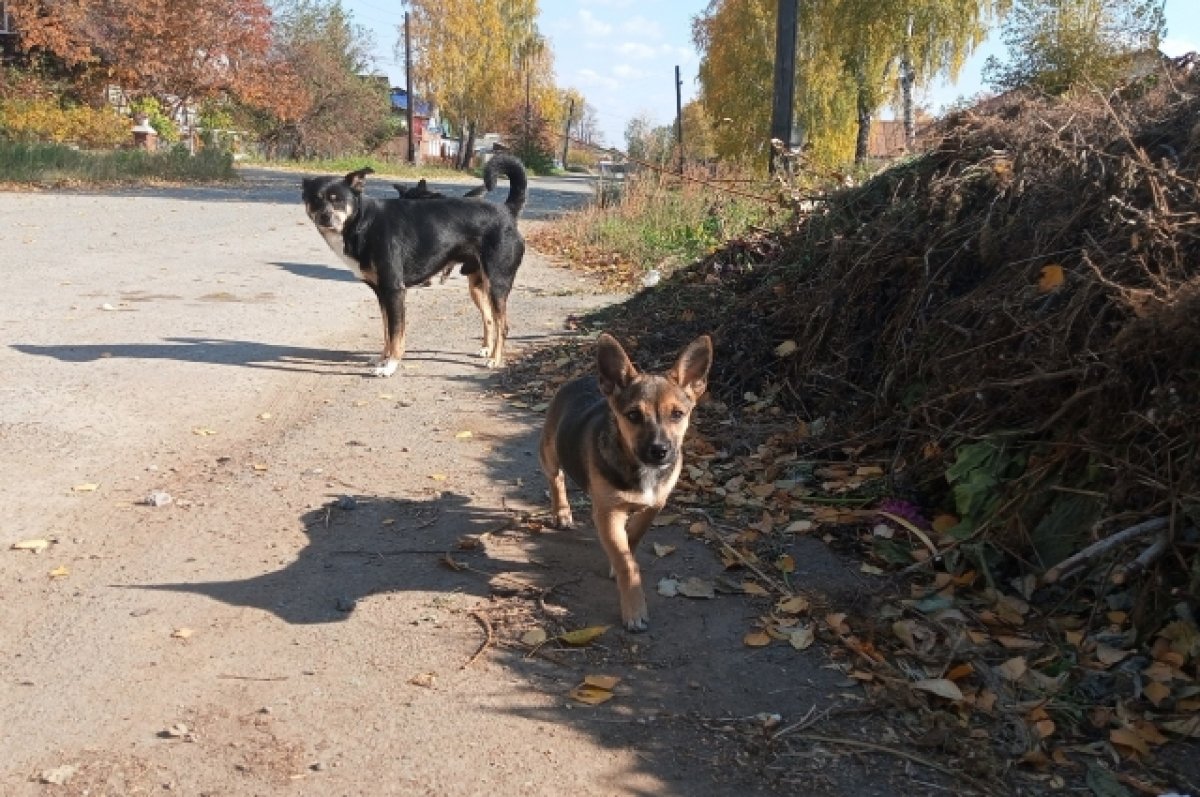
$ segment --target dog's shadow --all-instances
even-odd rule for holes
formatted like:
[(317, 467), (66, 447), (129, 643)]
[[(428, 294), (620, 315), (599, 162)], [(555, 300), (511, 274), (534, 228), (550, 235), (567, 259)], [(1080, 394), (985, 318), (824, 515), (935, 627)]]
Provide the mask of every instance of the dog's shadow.
[[(282, 569), (244, 579), (169, 583), (113, 585), (126, 588), (199, 594), (232, 605), (268, 611), (289, 624), (317, 624), (342, 622), (350, 617), (359, 601), (373, 595), (405, 590), (445, 594), (460, 593), (481, 596), (489, 595), (489, 574), (531, 569), (528, 564), (489, 561), (471, 541), (486, 532), (499, 533), (511, 526), (510, 513), (473, 505), (468, 497), (455, 493), (446, 493), (426, 500), (382, 499), (360, 496), (341, 496), (303, 515), (302, 524), (309, 543)], [(540, 577), (536, 571), (519, 577), (534, 586)]]
[(171, 360), (207, 364), (232, 365), (294, 372), (331, 373), (330, 367), (345, 365), (347, 374), (358, 373), (351, 366), (362, 353), (271, 344), (253, 341), (204, 338), (178, 337), (164, 339), (162, 343), (58, 345), (11, 344), (11, 348), (23, 354), (53, 358), (65, 363), (89, 363), (105, 359)]
[(276, 267), (290, 274), (301, 277), (320, 280), (340, 282), (359, 282), (360, 280), (352, 273), (348, 269), (319, 264), (288, 262), (273, 262), (269, 264)]

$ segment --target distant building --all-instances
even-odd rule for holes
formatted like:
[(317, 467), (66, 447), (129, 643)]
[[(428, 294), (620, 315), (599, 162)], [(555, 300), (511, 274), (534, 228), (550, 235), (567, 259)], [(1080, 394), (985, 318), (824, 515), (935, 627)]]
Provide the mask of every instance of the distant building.
[[(412, 109), (413, 129), (413, 138), (417, 151), (417, 161), (450, 161), (458, 154), (460, 143), (453, 135), (447, 123), (437, 117), (435, 106), (419, 97), (414, 97)], [(390, 94), (392, 112), (406, 119), (409, 106), (409, 96), (405, 88), (391, 87)], [(407, 134), (385, 144), (382, 149), (385, 155), (407, 159)]]

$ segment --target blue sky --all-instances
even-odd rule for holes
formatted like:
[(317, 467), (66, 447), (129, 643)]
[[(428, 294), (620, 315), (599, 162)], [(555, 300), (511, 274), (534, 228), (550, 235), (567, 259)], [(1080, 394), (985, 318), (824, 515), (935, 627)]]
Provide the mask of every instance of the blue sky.
[[(624, 147), (624, 128), (631, 118), (645, 114), (660, 125), (673, 121), (675, 109), (674, 68), (680, 66), (684, 103), (695, 96), (699, 57), (691, 42), (691, 20), (707, 6), (707, 0), (541, 0), (540, 29), (553, 45), (558, 85), (579, 89), (595, 109), (606, 144)], [(403, 85), (403, 63), (397, 63), (393, 51), (403, 13), (397, 0), (343, 0), (343, 6), (352, 13), (356, 22), (375, 31), (377, 68), (388, 74), (396, 85)], [(995, 33), (964, 66), (956, 83), (944, 83), (924, 90), (922, 101), (935, 112), (960, 97), (970, 97), (984, 89), (980, 76), (987, 55), (1004, 55)], [(1166, 0), (1168, 35), (1162, 49), (1170, 56), (1200, 49), (1200, 3), (1195, 0)]]

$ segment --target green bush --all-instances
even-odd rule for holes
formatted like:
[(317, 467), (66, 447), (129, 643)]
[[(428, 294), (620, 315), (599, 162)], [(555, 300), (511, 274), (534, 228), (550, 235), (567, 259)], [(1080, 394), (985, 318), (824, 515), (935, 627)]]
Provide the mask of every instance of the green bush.
[(0, 173), (9, 181), (20, 183), (53, 183), (62, 182), (115, 183), (146, 180), (189, 181), (227, 180), (235, 177), (232, 154), (217, 150), (205, 150), (192, 157), (183, 147), (164, 152), (149, 152), (138, 149), (120, 150), (109, 152), (86, 152), (59, 144), (39, 144), (0, 142)]

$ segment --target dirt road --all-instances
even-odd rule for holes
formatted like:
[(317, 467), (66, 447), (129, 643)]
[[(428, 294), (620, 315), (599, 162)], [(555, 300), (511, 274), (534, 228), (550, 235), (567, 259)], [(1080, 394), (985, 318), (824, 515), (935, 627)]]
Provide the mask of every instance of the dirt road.
[[(401, 794), (755, 794), (780, 787), (752, 758), (756, 734), (849, 699), (852, 685), (827, 667), (819, 648), (750, 650), (739, 642), (754, 611), (740, 598), (692, 601), (651, 597), (652, 632), (637, 636), (611, 629), (592, 647), (533, 655), (512, 640), (528, 629), (617, 623), (616, 602), (592, 531), (538, 534), (512, 528), (512, 512), (543, 507), (544, 486), (536, 466), (537, 412), (507, 402), (475, 357), (479, 324), (461, 277), (410, 294), (409, 356), (392, 380), (364, 377), (380, 333), (375, 300), (336, 261), (303, 214), (296, 175), (252, 172), (235, 188), (0, 194), (0, 264), (6, 287), (0, 324), (0, 747), (0, 794)], [(610, 300), (582, 278), (530, 253), (510, 303), (513, 350), (561, 333), (566, 317)], [(665, 576), (718, 575), (721, 563), (680, 527), (659, 529), (659, 541), (679, 546), (671, 557), (643, 562), (650, 585)], [(899, 794), (867, 769), (854, 764), (808, 781), (805, 793)], [(587, 196), (584, 183), (534, 181), (526, 224)], [(570, 700), (568, 691), (590, 673), (619, 676), (615, 699), (595, 708)], [(816, 542), (807, 563), (817, 586), (852, 589), (855, 579)], [(9, 545), (39, 538), (51, 544), (38, 555)]]

